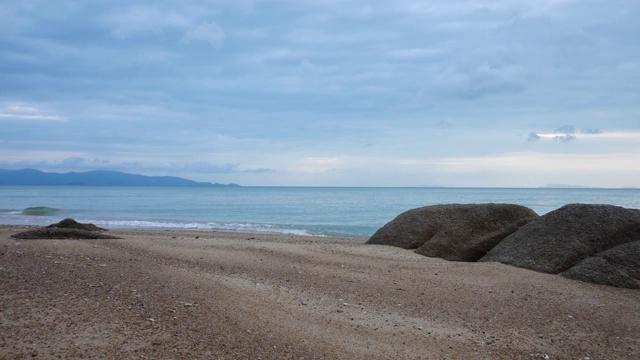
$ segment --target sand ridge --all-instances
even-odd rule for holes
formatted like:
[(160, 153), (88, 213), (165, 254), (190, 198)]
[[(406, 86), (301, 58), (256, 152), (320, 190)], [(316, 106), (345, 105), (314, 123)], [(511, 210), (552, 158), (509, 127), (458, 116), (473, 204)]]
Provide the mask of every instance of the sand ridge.
[(548, 356), (552, 359), (640, 359), (640, 291), (584, 283), (495, 263), (459, 263), (424, 257), (404, 249), (364, 244), (365, 239), (305, 237), (287, 235), (129, 230), (109, 231), (123, 239), (105, 240), (18, 240), (8, 237), (22, 227), (0, 226), (0, 358), (108, 358), (207, 359), (533, 359)]

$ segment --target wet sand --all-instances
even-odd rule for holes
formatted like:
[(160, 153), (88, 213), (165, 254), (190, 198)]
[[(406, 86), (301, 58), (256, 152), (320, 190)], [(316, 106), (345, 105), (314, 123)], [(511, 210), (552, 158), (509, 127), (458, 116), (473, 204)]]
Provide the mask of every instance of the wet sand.
[(25, 228), (17, 226), (0, 226), (0, 359), (40, 358), (191, 359), (542, 359), (546, 354), (551, 359), (640, 359), (640, 291), (589, 284), (494, 263), (457, 263), (420, 256), (408, 250), (364, 244), (365, 239), (307, 237), (278, 235), (204, 232), (143, 231), (109, 231), (122, 240), (15, 240), (9, 236)]

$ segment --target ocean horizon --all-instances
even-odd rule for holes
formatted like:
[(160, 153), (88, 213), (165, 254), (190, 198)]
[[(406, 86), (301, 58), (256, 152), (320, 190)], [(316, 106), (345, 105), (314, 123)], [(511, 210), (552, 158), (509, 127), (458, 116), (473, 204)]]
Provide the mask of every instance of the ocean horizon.
[(90, 222), (102, 227), (114, 229), (155, 229), (221, 231), (327, 236), (369, 237), (378, 229), (404, 211), (422, 206), (458, 203), (508, 203), (522, 205), (530, 208), (540, 215), (572, 203), (606, 204), (640, 209), (640, 188), (584, 188), (580, 187), (498, 188), (420, 187), (295, 187), (247, 186), (228, 188), (92, 186), (0, 186), (0, 224), (25, 225), (47, 225), (68, 217), (84, 222)]

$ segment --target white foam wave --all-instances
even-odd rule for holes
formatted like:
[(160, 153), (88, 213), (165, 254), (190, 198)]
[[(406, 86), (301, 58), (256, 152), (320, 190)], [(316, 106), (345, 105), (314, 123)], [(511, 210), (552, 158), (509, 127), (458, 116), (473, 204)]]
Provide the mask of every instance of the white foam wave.
[(101, 227), (112, 228), (119, 228), (134, 229), (138, 228), (145, 229), (159, 229), (182, 230), (202, 230), (240, 232), (255, 233), (273, 233), (297, 235), (310, 235), (308, 231), (301, 229), (294, 229), (268, 224), (232, 223), (220, 223), (214, 222), (200, 223), (196, 222), (188, 223), (157, 221), (131, 220), (89, 220), (82, 220), (82, 222), (89, 222)]

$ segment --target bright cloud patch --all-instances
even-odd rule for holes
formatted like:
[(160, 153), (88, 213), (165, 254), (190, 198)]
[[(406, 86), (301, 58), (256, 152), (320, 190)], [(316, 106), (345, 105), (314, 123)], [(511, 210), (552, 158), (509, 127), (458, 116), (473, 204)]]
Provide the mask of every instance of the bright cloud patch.
[(565, 125), (560, 127), (553, 132), (547, 133), (530, 132), (526, 137), (528, 141), (537, 141), (543, 139), (566, 142), (578, 139), (608, 139), (612, 140), (619, 139), (640, 139), (640, 132), (619, 132), (621, 131), (613, 132), (606, 132), (602, 130), (589, 128), (576, 131), (572, 125)]
[(640, 139), (640, 132), (600, 132), (596, 133), (581, 133), (573, 134), (555, 133), (551, 133), (545, 134), (543, 133), (535, 134), (542, 138), (555, 139), (565, 137), (570, 137), (573, 139), (581, 138), (579, 139), (599, 139), (597, 138), (606, 139)]
[(64, 117), (52, 114), (50, 111), (40, 108), (36, 105), (23, 103), (0, 103), (0, 119), (30, 120), (53, 121), (66, 121)]

